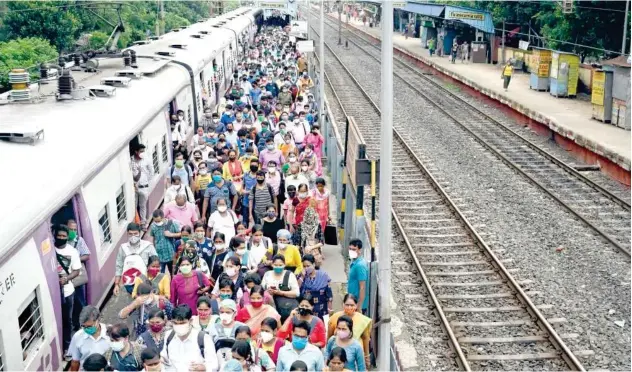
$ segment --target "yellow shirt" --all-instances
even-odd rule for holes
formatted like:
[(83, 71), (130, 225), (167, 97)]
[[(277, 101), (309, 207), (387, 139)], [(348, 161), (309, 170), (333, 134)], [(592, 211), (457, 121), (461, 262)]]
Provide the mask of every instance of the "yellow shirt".
[(198, 174), (195, 180), (195, 184), (197, 188), (197, 190), (206, 190), (212, 178), (211, 174), (208, 174), (203, 176)]
[[(167, 299), (171, 298), (170, 297), (170, 275), (165, 273), (158, 286), (159, 291), (158, 295), (163, 296)], [(137, 289), (140, 284), (143, 283), (143, 279), (140, 277), (136, 277), (134, 284), (134, 287), (132, 293), (132, 298), (135, 298), (137, 293)]]
[[(287, 245), (284, 252), (285, 264), (287, 266), (296, 267), (295, 272), (294, 270), (295, 275), (300, 274), (303, 270), (302, 260), (300, 254), (298, 247), (294, 245)], [(273, 248), (271, 247), (268, 249), (268, 253), (273, 254)]]
[[(227, 162), (223, 164), (223, 168), (222, 176), (225, 180), (232, 181), (233, 181), (233, 176), (230, 170), (229, 166), (229, 162)], [(241, 166), (241, 173), (242, 179), (245, 172), (245, 171), (243, 167), (243, 163), (239, 162), (236, 163), (240, 166)]]
[(513, 66), (511, 65), (507, 65), (504, 67), (503, 74), (505, 76), (512, 76)]

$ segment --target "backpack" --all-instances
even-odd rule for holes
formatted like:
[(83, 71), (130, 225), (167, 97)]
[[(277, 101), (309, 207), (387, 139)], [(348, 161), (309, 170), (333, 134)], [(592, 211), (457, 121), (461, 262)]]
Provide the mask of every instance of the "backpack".
[[(253, 186), (253, 187), (250, 192), (250, 195), (252, 195), (253, 209), (254, 210), (256, 206), (256, 186)], [(268, 189), (270, 196), (271, 203), (274, 204), (274, 193), (272, 187), (268, 185), (266, 185)]]
[[(147, 269), (146, 262), (142, 258), (140, 254), (151, 246), (151, 244), (141, 240), (139, 250), (133, 253), (131, 252), (129, 243), (122, 244), (121, 248), (125, 255), (124, 263), (123, 264), (122, 281), (123, 285), (132, 287), (133, 288), (136, 277), (147, 274)], [(128, 287), (128, 291), (132, 292)]]
[[(189, 168), (188, 164), (185, 164), (183, 167), (184, 169), (187, 174), (187, 179), (191, 177), (190, 173), (189, 172)], [(174, 174), (176, 169), (175, 165), (171, 167), (170, 172), (170, 179), (173, 179)], [(183, 183), (181, 184), (186, 187), (187, 186)], [(186, 188), (185, 189), (185, 194), (186, 192)], [(186, 195), (187, 197), (188, 199), (188, 195)]]
[[(199, 331), (197, 338), (197, 344), (203, 359), (205, 359), (205, 352), (204, 337), (206, 334), (205, 332)], [(175, 336), (175, 332), (172, 331), (167, 338), (164, 346), (165, 350), (166, 348), (167, 358), (169, 358), (169, 351), (168, 346)]]
[[(281, 321), (284, 322), (290, 315), (293, 309), (297, 308), (299, 304), (297, 298), (290, 298), (278, 295), (274, 295), (274, 299), (277, 311), (281, 317)], [(285, 271), (282, 283), (279, 286), (279, 290), (284, 291), (290, 291), (289, 284), (290, 271), (286, 270)]]

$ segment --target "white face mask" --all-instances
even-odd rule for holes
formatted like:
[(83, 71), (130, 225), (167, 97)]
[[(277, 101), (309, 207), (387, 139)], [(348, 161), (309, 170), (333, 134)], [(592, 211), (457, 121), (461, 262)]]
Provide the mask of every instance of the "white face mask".
[(123, 340), (119, 341), (111, 341), (110, 344), (111, 349), (115, 352), (119, 352), (123, 350), (125, 347), (125, 341)]
[(226, 268), (225, 273), (226, 271), (226, 273), (229, 277), (233, 277), (236, 273), (237, 272), (235, 268), (233, 267), (229, 267), (231, 268)]
[(224, 213), (222, 212), (226, 212), (227, 208), (227, 206), (221, 205), (223, 206), (218, 206), (217, 209), (218, 211)]
[(190, 324), (188, 323), (186, 324), (174, 324), (172, 327), (174, 332), (177, 336), (182, 337), (188, 334), (190, 330)]
[(307, 166), (302, 166), (301, 168), (303, 172), (309, 171), (308, 170), (309, 167)]
[(352, 259), (356, 259), (358, 256), (358, 252), (354, 250), (349, 250), (349, 257)]
[(261, 338), (264, 343), (267, 343), (271, 341), (274, 337), (274, 336), (272, 333), (264, 331), (261, 331), (260, 334)]
[(306, 198), (308, 197), (308, 193), (304, 192), (298, 194), (300, 198)]
[(130, 244), (135, 245), (139, 243), (140, 241), (140, 237), (138, 236), (130, 236), (128, 240)]
[(225, 324), (229, 324), (232, 320), (234, 315), (225, 313), (220, 313), (219, 317), (222, 323)]
[(237, 255), (242, 256), (245, 254), (246, 250), (245, 248), (241, 249), (236, 250)]
[(140, 152), (138, 155), (138, 156), (140, 159), (144, 159), (145, 157), (145, 156), (144, 152)]
[(225, 244), (221, 243), (219, 244), (215, 244), (215, 248), (218, 250), (223, 250), (225, 248)]

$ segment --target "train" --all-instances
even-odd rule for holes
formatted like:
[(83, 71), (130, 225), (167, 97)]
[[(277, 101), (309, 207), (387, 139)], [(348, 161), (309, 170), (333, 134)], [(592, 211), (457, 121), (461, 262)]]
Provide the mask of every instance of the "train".
[(190, 139), (203, 114), (203, 99), (211, 107), (215, 107), (228, 89), (236, 62), (246, 51), (263, 21), (261, 9), (248, 7), (238, 9), (218, 17), (173, 30), (159, 37), (139, 42), (117, 54), (104, 57), (90, 55), (45, 69), (40, 80), (31, 84), (26, 70), (14, 70), (10, 77), (13, 89), (0, 98), (0, 168), (4, 170), (5, 181), (1, 183), (0, 226), (0, 317), (6, 320), (0, 323), (0, 370), (60, 370), (64, 367), (62, 337), (61, 304), (62, 298), (51, 226), (73, 219), (77, 221), (79, 235), (87, 242), (91, 255), (86, 263), (88, 303), (102, 306), (114, 283), (115, 258), (120, 245), (127, 240), (126, 226), (135, 219), (136, 207), (129, 146), (141, 143), (146, 146), (146, 155), (154, 169), (154, 176), (149, 185), (149, 212), (159, 207), (164, 196), (166, 172), (172, 162), (170, 116), (179, 110), (185, 111), (186, 134)]

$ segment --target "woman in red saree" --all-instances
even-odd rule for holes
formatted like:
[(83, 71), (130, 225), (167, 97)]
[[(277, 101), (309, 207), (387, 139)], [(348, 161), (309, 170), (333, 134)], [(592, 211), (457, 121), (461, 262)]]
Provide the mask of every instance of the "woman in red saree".
[(274, 307), (264, 303), (264, 288), (256, 284), (251, 290), (250, 295), (250, 303), (239, 310), (236, 316), (236, 320), (245, 324), (250, 328), (252, 334), (252, 338), (256, 339), (261, 329), (261, 324), (264, 319), (270, 317), (276, 319), (280, 326), (280, 316)]

